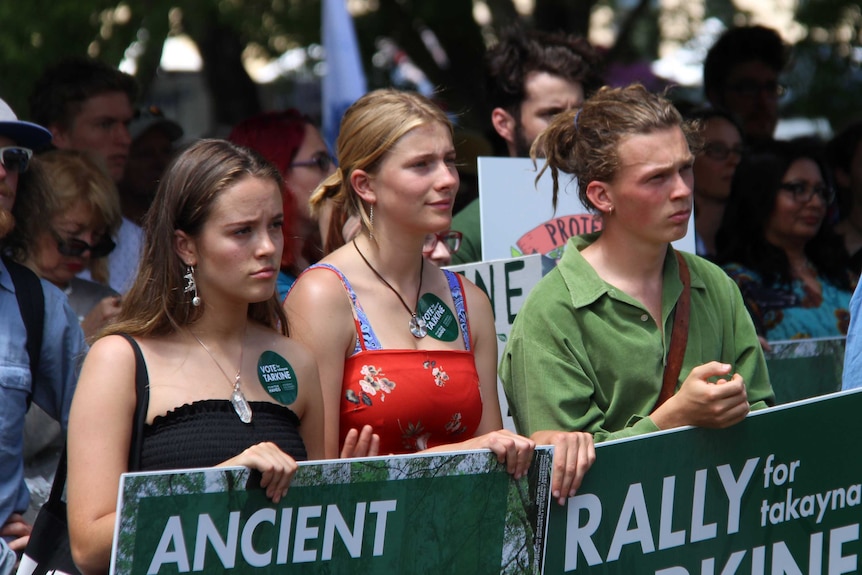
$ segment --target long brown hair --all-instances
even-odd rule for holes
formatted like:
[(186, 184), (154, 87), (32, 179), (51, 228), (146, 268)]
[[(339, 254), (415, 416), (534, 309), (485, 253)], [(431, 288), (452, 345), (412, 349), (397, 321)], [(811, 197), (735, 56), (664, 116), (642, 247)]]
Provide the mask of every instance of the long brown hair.
[[(193, 237), (198, 236), (209, 217), (218, 196), (246, 176), (273, 180), (281, 190), (282, 182), (279, 171), (252, 150), (221, 140), (199, 140), (178, 156), (166, 170), (144, 224), (145, 240), (137, 278), (125, 298), (117, 321), (107, 327), (103, 335), (122, 332), (142, 336), (164, 335), (195, 322), (201, 315), (206, 305), (205, 300), (200, 307), (191, 306), (191, 294), (183, 293), (186, 267), (174, 250), (175, 231), (180, 230)], [(249, 304), (247, 317), (288, 335), (287, 320), (274, 291), (267, 301)]]

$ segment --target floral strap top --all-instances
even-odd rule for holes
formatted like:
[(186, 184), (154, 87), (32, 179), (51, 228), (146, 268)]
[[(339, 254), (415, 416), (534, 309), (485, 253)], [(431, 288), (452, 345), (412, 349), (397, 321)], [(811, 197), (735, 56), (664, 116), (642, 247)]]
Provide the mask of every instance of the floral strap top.
[(371, 425), (380, 438), (380, 454), (413, 453), (424, 449), (471, 438), (478, 428), (482, 414), (482, 400), (479, 385), (479, 379), (471, 346), (466, 302), (463, 293), (463, 284), (458, 274), (445, 270), (466, 350), (424, 350), (382, 349), (378, 340), (347, 278), (336, 268), (328, 264), (317, 264), (313, 266), (328, 269), (339, 276), (349, 296), (354, 310), (357, 338), (353, 354), (345, 360), (340, 407), (340, 444), (350, 428), (360, 429), (365, 425)]

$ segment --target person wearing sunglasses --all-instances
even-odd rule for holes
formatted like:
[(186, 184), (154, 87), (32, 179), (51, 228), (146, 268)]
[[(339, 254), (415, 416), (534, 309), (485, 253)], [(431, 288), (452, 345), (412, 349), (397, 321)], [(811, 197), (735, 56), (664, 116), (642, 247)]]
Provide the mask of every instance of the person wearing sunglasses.
[[(28, 100), (32, 117), (51, 131), (53, 136), (52, 144), (57, 148), (88, 151), (101, 159), (112, 181), (117, 183), (122, 179), (128, 162), (132, 141), (129, 126), (134, 117), (134, 104), (138, 95), (138, 84), (134, 77), (99, 59), (79, 56), (69, 56), (46, 68), (34, 85)], [(141, 228), (129, 218), (123, 218), (119, 231), (115, 236), (117, 247), (108, 258), (111, 287), (122, 294), (127, 290), (133, 281), (142, 249), (143, 236)], [(85, 269), (81, 277), (94, 280)]]
[(733, 116), (724, 111), (712, 108), (698, 109), (689, 115), (689, 119), (698, 122), (701, 128), (702, 145), (698, 151), (693, 168), (694, 180), (694, 214), (696, 249), (697, 254), (708, 259), (713, 259), (715, 255), (715, 235), (720, 225), (730, 191), (730, 187), (734, 172), (745, 151), (741, 131)]
[(317, 220), (310, 207), (309, 200), (313, 192), (324, 179), (335, 171), (335, 163), (319, 131), (309, 117), (294, 109), (267, 112), (250, 117), (235, 125), (228, 137), (229, 141), (252, 149), (261, 154), (278, 169), (284, 179), (283, 199), (285, 212), (284, 247), (277, 289), (282, 301), (300, 272), (323, 256), (323, 244)]
[(835, 197), (832, 179), (820, 145), (804, 140), (772, 142), (747, 155), (738, 166), (732, 183), (731, 194), (717, 238), (718, 261), (739, 286), (758, 333), (766, 341), (846, 335), (849, 322), (849, 303), (854, 282), (849, 269), (849, 258), (840, 238), (826, 220), (828, 211)]
[[(117, 232), (122, 218), (116, 188), (98, 158), (86, 152), (71, 150), (53, 150), (37, 156), (32, 163), (34, 181), (20, 201), (18, 213), (23, 214), (9, 240), (13, 257), (65, 292), (72, 308), (80, 320), (86, 337), (91, 338), (118, 314), (120, 303), (119, 293), (109, 286), (109, 271), (106, 257), (116, 248), (112, 236)], [(93, 281), (78, 276), (84, 269), (89, 270)]]
[[(0, 573), (8, 573), (27, 544), (31, 527), (24, 515), (28, 508), (30, 497), (24, 475), (24, 448), (20, 440), (25, 424), (25, 413), (39, 407), (64, 430), (78, 374), (77, 360), (85, 354), (86, 346), (81, 328), (63, 293), (51, 283), (37, 278), (30, 270), (6, 257), (10, 232), (15, 224), (21, 225), (22, 221), (18, 207), (27, 194), (26, 184), (33, 150), (40, 150), (50, 143), (51, 133), (40, 125), (18, 120), (16, 114), (4, 101), (0, 99), (0, 250), (5, 254), (0, 260), (0, 398)], [(42, 290), (23, 289), (12, 276), (14, 272), (19, 279), (26, 277)], [(27, 343), (37, 341), (31, 330), (41, 327), (41, 346), (34, 351)], [(26, 315), (24, 309), (34, 310), (38, 305), (41, 309), (41, 321), (37, 327), (32, 314)]]

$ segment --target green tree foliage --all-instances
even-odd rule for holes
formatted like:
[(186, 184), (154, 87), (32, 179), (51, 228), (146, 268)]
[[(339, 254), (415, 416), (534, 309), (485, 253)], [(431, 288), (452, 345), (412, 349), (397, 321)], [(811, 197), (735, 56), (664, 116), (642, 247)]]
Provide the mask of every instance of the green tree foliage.
[(800, 4), (797, 15), (799, 21), (807, 26), (807, 36), (794, 47), (794, 57), (788, 77), (791, 90), (791, 100), (785, 113), (801, 116), (826, 117), (836, 131), (851, 121), (862, 118), (862, 36), (862, 8), (859, 3), (836, 0), (803, 0)]
[(140, 25), (140, 20), (131, 19), (124, 25), (117, 26), (113, 24), (117, 6), (116, 0), (37, 0), (25, 1), (0, 3), (0, 94), (22, 118), (28, 116), (27, 94), (43, 69), (65, 55), (75, 54), (99, 56), (113, 63), (118, 63), (126, 46), (131, 42), (134, 32)]
[[(244, 70), (240, 60), (245, 51), (274, 57), (289, 48), (319, 43), (321, 0), (34, 0), (0, 3), (0, 93), (22, 117), (28, 117), (27, 95), (44, 67), (69, 54), (90, 54), (117, 65), (131, 46), (138, 56), (138, 78), (144, 94), (157, 72), (163, 41), (170, 33), (188, 33), (201, 49), (206, 79), (214, 98), (216, 122), (229, 125), (261, 108), (259, 91)], [(519, 15), (512, 0), (486, 0), (492, 23), (483, 28), (473, 19), (473, 3), (465, 0), (375, 0), (371, 11), (355, 19), (358, 36), (371, 88), (389, 83), (387, 75), (373, 73), (372, 59), (378, 38), (387, 37), (395, 41), (441, 91), (442, 104), (462, 118), (463, 125), (486, 129), (487, 111), (483, 109), (482, 75), (485, 46), (494, 41), (496, 30), (518, 18), (539, 29), (587, 32), (590, 12), (598, 5), (610, 6), (618, 15), (616, 45), (609, 48), (609, 58), (624, 61), (654, 57), (658, 40), (658, 10), (651, 0), (629, 0), (621, 10), (619, 0), (536, 0), (532, 16)], [(862, 91), (860, 64), (862, 48), (862, 20), (858, 0), (801, 0), (796, 16), (807, 35), (796, 47), (793, 69), (789, 75), (792, 91), (786, 114), (828, 117), (836, 127), (855, 115)], [(706, 15), (719, 17), (729, 26), (742, 15), (730, 0), (706, 0)], [(432, 30), (449, 59), (440, 65), (420, 38), (423, 30)]]

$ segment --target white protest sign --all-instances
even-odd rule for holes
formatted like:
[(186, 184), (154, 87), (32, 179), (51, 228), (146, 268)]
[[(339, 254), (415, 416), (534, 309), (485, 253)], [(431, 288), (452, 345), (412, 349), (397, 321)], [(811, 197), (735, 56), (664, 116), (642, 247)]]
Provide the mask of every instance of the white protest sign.
[[(566, 174), (560, 174), (557, 210), (552, 209), (552, 182), (550, 171), (546, 171), (538, 182), (534, 181), (539, 171), (531, 159), (522, 158), (478, 157), (480, 215), (482, 238), (482, 260), (487, 261), (537, 253), (545, 255), (555, 261), (559, 260), (568, 239), (573, 236), (601, 230), (602, 222), (587, 211), (579, 199), (576, 179)], [(675, 249), (695, 253), (693, 212), (686, 236), (673, 243)]]

